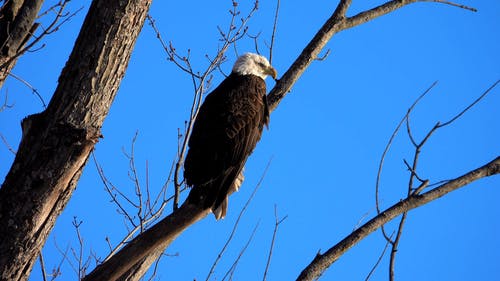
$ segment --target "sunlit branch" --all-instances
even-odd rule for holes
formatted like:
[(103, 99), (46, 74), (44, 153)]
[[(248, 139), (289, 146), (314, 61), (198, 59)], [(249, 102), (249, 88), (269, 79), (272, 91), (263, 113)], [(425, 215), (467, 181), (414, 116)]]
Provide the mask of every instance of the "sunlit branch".
[(479, 179), (495, 175), (500, 173), (500, 155), (490, 162), (442, 185), (419, 195), (411, 196), (400, 201), (384, 211), (347, 236), (342, 240), (329, 249), (323, 254), (317, 254), (311, 263), (302, 271), (297, 280), (313, 280), (318, 277), (344, 253), (383, 225), (395, 218), (403, 213), (421, 206), (446, 195), (451, 192), (459, 189)]

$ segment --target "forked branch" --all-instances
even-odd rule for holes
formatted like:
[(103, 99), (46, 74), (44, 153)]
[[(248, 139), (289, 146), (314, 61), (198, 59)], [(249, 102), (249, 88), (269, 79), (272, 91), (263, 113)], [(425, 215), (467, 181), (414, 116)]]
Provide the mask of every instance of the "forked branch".
[(475, 169), (463, 175), (424, 193), (420, 195), (413, 195), (397, 203), (385, 210), (375, 217), (350, 234), (323, 254), (318, 254), (308, 266), (302, 271), (297, 280), (314, 280), (318, 277), (343, 254), (360, 241), (385, 224), (403, 213), (421, 206), (446, 195), (451, 192), (463, 187), (479, 179), (495, 175), (500, 173), (500, 155), (493, 160), (485, 165)]

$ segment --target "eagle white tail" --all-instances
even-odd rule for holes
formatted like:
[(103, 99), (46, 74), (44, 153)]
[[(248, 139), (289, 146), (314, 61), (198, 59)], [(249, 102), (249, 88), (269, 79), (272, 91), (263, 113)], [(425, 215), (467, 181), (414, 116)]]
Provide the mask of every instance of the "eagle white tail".
[(224, 219), (227, 213), (228, 201), (228, 199), (229, 195), (233, 193), (238, 191), (244, 180), (243, 169), (238, 175), (234, 182), (233, 183), (230, 188), (227, 196), (217, 208), (212, 208), (212, 211), (216, 219), (217, 220)]

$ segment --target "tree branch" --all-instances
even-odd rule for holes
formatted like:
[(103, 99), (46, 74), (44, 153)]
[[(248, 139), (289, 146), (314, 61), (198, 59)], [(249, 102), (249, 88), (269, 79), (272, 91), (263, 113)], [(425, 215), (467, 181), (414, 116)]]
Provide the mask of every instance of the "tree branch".
[(209, 209), (203, 210), (196, 206), (184, 203), (175, 211), (141, 234), (128, 243), (119, 251), (104, 263), (96, 267), (91, 273), (86, 276), (83, 280), (87, 281), (94, 280), (116, 280), (125, 274), (137, 264), (143, 264), (140, 262), (149, 256), (154, 256), (153, 253), (160, 253), (164, 251), (172, 241), (191, 225), (200, 220), (210, 213)]
[(351, 0), (342, 0), (338, 5), (331, 17), (327, 20), (316, 34), (289, 68), (278, 81), (268, 95), (269, 108), (272, 112), (276, 108), (305, 70), (319, 55), (332, 36), (339, 32), (367, 22), (373, 19), (389, 13), (409, 4), (416, 2), (418, 0), (408, 0), (404, 1), (398, 0), (393, 0), (369, 10), (358, 14), (352, 17), (346, 17), (346, 13), (351, 3)]
[(302, 271), (297, 280), (313, 280), (318, 277), (344, 253), (363, 239), (386, 223), (390, 221), (403, 213), (426, 204), (460, 188), (465, 186), (479, 179), (495, 175), (500, 173), (500, 155), (493, 160), (483, 166), (469, 172), (440, 186), (420, 195), (413, 195), (395, 204), (384, 211), (347, 236), (341, 241), (332, 247), (323, 254), (318, 254), (308, 266)]

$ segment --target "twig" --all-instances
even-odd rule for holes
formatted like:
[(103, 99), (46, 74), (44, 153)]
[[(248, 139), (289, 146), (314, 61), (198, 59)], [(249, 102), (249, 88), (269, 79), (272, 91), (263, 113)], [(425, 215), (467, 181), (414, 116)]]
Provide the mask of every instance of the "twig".
[(234, 236), (238, 227), (240, 221), (245, 211), (254, 197), (261, 185), (267, 173), (269, 167), (271, 163), (272, 159), (270, 159), (263, 172), (262, 175), (251, 194), (242, 208), (233, 226), (233, 228), (224, 245), (219, 252), (210, 269), (209, 273), (207, 274), (206, 281), (208, 281), (214, 272), (216, 267), (217, 267), (218, 263), (221, 259)]
[[(147, 215), (142, 216), (139, 224), (135, 223), (132, 217), (128, 213), (118, 199), (112, 192), (115, 191), (131, 204), (134, 206), (136, 205), (127, 197), (118, 190), (106, 177), (103, 169), (99, 164), (94, 153), (92, 151), (92, 155), (96, 168), (106, 190), (110, 196), (113, 203), (115, 203), (121, 211), (120, 213), (127, 219), (132, 226), (132, 229), (129, 229), (127, 234), (113, 249), (108, 237), (106, 240), (110, 248), (110, 252), (104, 260), (105, 262), (109, 259), (117, 252), (138, 232), (143, 232), (149, 225), (160, 217), (168, 203), (174, 199), (174, 197), (164, 198), (161, 202), (160, 206), (156, 207), (162, 194), (165, 194), (172, 171), (172, 167), (167, 182), (163, 187), (152, 206), (153, 209), (150, 210)], [(150, 200), (148, 195), (147, 201)], [(185, 190), (186, 189), (182, 189), (181, 192)]]
[(390, 239), (392, 239), (393, 234), (394, 236), (394, 231), (389, 237), (389, 240), (386, 240), (386, 242), (384, 248), (376, 262), (370, 271), (365, 279), (365, 281), (368, 281), (373, 273), (374, 273), (376, 269), (382, 260), (388, 247), (391, 243)]
[[(134, 184), (135, 189), (135, 193), (137, 197), (137, 203), (131, 203), (136, 208), (137, 216), (139, 220), (140, 232), (144, 232), (144, 228), (143, 201), (142, 188), (138, 176), (137, 169), (135, 163), (135, 146), (137, 139), (138, 135), (138, 131), (136, 131), (131, 144), (131, 150), (129, 155), (124, 151), (125, 156), (129, 159), (129, 169), (130, 169), (128, 174), (130, 178)], [(147, 197), (146, 201), (150, 199)], [(131, 199), (129, 202), (133, 202)]]
[(421, 184), (420, 186), (415, 189), (414, 190), (411, 194), (412, 195), (417, 195), (424, 189), (429, 186), (429, 182), (431, 181), (428, 180), (424, 180)]
[(42, 275), (42, 279), (43, 281), (47, 281), (47, 275), (46, 273), (44, 260), (42, 251), (40, 251), (39, 258), (41, 270)]
[[(380, 184), (381, 176), (385, 158), (397, 134), (403, 123), (407, 120), (408, 116), (412, 111), (415, 106), (434, 88), (438, 81), (435, 81), (418, 97), (408, 109), (407, 112), (400, 121), (393, 132), (386, 145), (383, 152), (379, 163), (376, 180), (375, 187), (375, 201), (377, 213), (378, 215), (381, 212), (379, 195), (380, 189)], [(386, 240), (392, 242), (392, 241), (386, 233), (383, 225), (381, 229), (383, 235)]]
[(275, 204), (274, 208), (275, 220), (275, 224), (272, 238), (266, 265), (263, 277), (263, 281), (267, 280), (266, 279), (270, 264), (274, 246), (276, 239), (277, 231), (280, 224), (288, 217), (287, 215), (280, 219), (279, 218), (277, 212), (277, 207)]
[(52, 280), (54, 280), (57, 276), (61, 275), (61, 268), (65, 260), (67, 261), (70, 266), (70, 268), (71, 266), (76, 273), (76, 269), (72, 263), (69, 259), (67, 255), (70, 248), (70, 245), (67, 246), (65, 251), (62, 251), (57, 243), (55, 236), (54, 239), (54, 245), (56, 249), (61, 255), (61, 260), (56, 268), (54, 269), (53, 270), (52, 276), (53, 276)]
[(75, 228), (79, 245), (79, 247), (78, 254), (76, 255), (72, 247), (71, 249), (78, 263), (78, 270), (77, 274), (78, 276), (78, 280), (81, 280), (85, 274), (85, 269), (83, 263), (83, 239), (80, 233), (80, 231), (79, 227), (81, 226), (82, 222), (82, 221), (77, 222), (77, 221), (76, 217), (73, 217), (73, 219), (72, 223)]
[[(411, 129), (409, 123), (409, 117), (410, 111), (408, 111), (407, 118), (407, 131), (415, 150), (412, 165), (410, 166), (406, 160), (404, 161), (410, 172), (409, 182), (407, 189), (407, 198), (416, 195), (428, 185), (429, 180), (424, 180), (419, 177), (417, 173), (418, 161), (422, 148), (430, 138), (434, 132), (443, 127), (451, 124), (455, 121), (485, 97), (500, 81), (497, 81), (475, 100), (464, 109), (447, 122), (440, 124), (440, 121), (432, 128), (429, 131), (419, 143), (416, 142), (411, 133)], [(394, 281), (394, 270), (397, 251), (399, 243), (407, 217), (407, 212), (404, 212), (399, 223), (395, 238), (391, 245), (391, 252), (389, 264), (389, 280)], [(421, 182), (420, 186), (415, 189), (414, 184), (415, 178)]]
[(326, 60), (326, 58), (330, 55), (331, 51), (331, 49), (328, 49), (324, 55), (320, 57), (318, 56), (314, 59), (317, 61), (322, 61)]
[(275, 39), (276, 32), (277, 28), (278, 19), (280, 4), (280, 0), (277, 0), (275, 14), (274, 20), (272, 33), (270, 46), (269, 47), (269, 61), (272, 65), (273, 54), (273, 50)]
[(257, 35), (253, 36), (249, 34), (246, 35), (254, 41), (254, 48), (256, 53), (260, 55), (260, 53), (258, 43), (258, 39), (261, 33), (260, 31)]
[(468, 10), (473, 12), (477, 12), (477, 9), (475, 8), (460, 4), (454, 3), (449, 1), (439, 0), (420, 0), (418, 1), (425, 2), (433, 2), (445, 4), (457, 7), (459, 8)]
[(297, 280), (313, 280), (318, 277), (334, 262), (343, 254), (352, 247), (383, 225), (405, 212), (419, 207), (444, 196), (449, 193), (459, 189), (479, 179), (495, 175), (500, 173), (500, 155), (494, 159), (494, 160), (463, 175), (452, 180), (447, 183), (419, 195), (406, 198), (398, 202), (367, 222), (362, 226), (354, 231), (328, 250), (323, 254), (317, 254), (313, 260), (301, 273)]
[(371, 210), (370, 210), (366, 212), (360, 217), (360, 218), (356, 224), (353, 229), (353, 231), (361, 226), (364, 220), (368, 217), (371, 212)]
[(17, 152), (12, 148), (6, 139), (3, 134), (0, 133), (0, 137), (2, 140), (2, 141), (10, 152), (15, 155), (16, 155)]
[(106, 191), (110, 196), (113, 203), (115, 203), (118, 208), (120, 214), (122, 214), (130, 224), (134, 227), (136, 227), (136, 223), (132, 217), (118, 199), (116, 194), (120, 195), (123, 198), (129, 203), (134, 206), (136, 205), (125, 195), (117, 188), (112, 184), (110, 180), (106, 177), (103, 169), (98, 162), (94, 153), (95, 152), (91, 152), (92, 157), (100, 178), (104, 186)]
[(155, 275), (156, 276), (159, 263), (161, 259), (164, 255), (165, 254), (160, 254), (162, 255), (159, 255), (154, 264), (153, 270), (151, 274), (151, 275), (148, 280), (150, 281), (154, 280)]
[[(254, 236), (259, 225), (259, 223), (257, 223), (252, 232), (249, 238), (244, 246), (238, 255), (238, 256), (230, 268), (226, 273), (222, 279), (223, 280), (225, 280), (228, 276), (232, 277), (232, 276), (234, 273), (239, 262), (244, 253), (253, 239)], [(230, 278), (231, 281), (232, 278)]]
[(5, 93), (5, 98), (3, 103), (0, 107), (0, 112), (4, 111), (7, 108), (12, 108), (13, 106), (13, 104), (8, 104), (8, 90), (6, 90)]
[(399, 243), (400, 239), (402, 235), (403, 229), (407, 216), (408, 212), (404, 212), (399, 222), (396, 236), (393, 242), (389, 243), (391, 244), (391, 250), (389, 264), (389, 279), (390, 281), (394, 281), (394, 275), (395, 261)]
[[(58, 3), (49, 9), (50, 11), (51, 9), (55, 10), (55, 7), (59, 6), (59, 10), (57, 12), (55, 17), (52, 21), (47, 28), (43, 28), (43, 31), (40, 35), (36, 36), (33, 34), (39, 25), (38, 24), (34, 24), (30, 31), (33, 38), (34, 38), (29, 44), (24, 47), (21, 47), (27, 42), (23, 42), (20, 46), (21, 48), (11, 57), (4, 64), (0, 65), (0, 69), (2, 69), (10, 64), (20, 56), (26, 52), (32, 49), (42, 38), (59, 30), (62, 25), (67, 22), (83, 9), (83, 7), (80, 8), (73, 13), (63, 13), (66, 6), (71, 0), (63, 0)], [(26, 41), (29, 41), (29, 36), (27, 36)], [(43, 45), (38, 49), (45, 47)], [(64, 19), (60, 22), (59, 22), (61, 18)], [(45, 105), (44, 103), (44, 108), (46, 108)]]
[[(417, 173), (414, 169), (414, 168), (410, 166), (410, 164), (405, 160), (407, 159), (403, 159), (404, 164), (407, 166), (408, 171), (410, 171), (412, 175), (413, 176), (419, 181), (422, 183), (426, 181), (428, 181), (429, 180), (425, 180), (419, 177)], [(411, 187), (413, 186), (412, 184)], [(413, 190), (412, 188), (411, 190)]]
[(488, 94), (500, 83), (500, 80), (497, 80), (496, 82), (492, 84), (489, 88), (474, 101), (470, 104), (463, 110), (455, 116), (448, 121), (443, 123), (438, 126), (440, 127), (444, 127), (452, 123), (459, 118), (464, 114), (470, 109), (483, 99)]
[(46, 109), (46, 104), (44, 100), (41, 95), (36, 88), (33, 87), (30, 83), (18, 76), (10, 72), (9, 73), (8, 75), (14, 78), (22, 83), (31, 89), (32, 93), (39, 99), (42, 104), (43, 108)]

